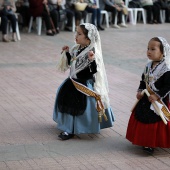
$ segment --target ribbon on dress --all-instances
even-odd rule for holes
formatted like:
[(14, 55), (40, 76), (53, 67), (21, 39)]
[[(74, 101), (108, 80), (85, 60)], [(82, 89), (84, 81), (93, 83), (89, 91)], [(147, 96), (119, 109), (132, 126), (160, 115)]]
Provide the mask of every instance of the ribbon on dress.
[[(161, 101), (160, 99), (156, 101), (151, 103), (152, 106), (151, 107), (152, 111), (153, 109), (155, 113), (160, 116), (165, 125), (167, 125), (167, 121), (169, 121), (170, 119), (170, 112), (169, 110), (163, 102), (164, 101)], [(155, 94), (146, 82), (146, 89), (144, 89), (141, 93), (143, 96), (144, 92), (148, 97), (152, 94)], [(132, 111), (133, 111), (135, 107), (139, 100), (137, 100), (135, 104), (131, 110)]]
[(84, 85), (75, 81), (70, 77), (71, 80), (76, 89), (82, 93), (88, 96), (94, 97), (96, 100), (96, 109), (98, 113), (98, 118), (99, 122), (102, 122), (102, 116), (103, 116), (105, 121), (107, 121), (108, 120), (106, 115), (105, 112), (104, 106), (101, 100), (101, 96), (95, 92)]

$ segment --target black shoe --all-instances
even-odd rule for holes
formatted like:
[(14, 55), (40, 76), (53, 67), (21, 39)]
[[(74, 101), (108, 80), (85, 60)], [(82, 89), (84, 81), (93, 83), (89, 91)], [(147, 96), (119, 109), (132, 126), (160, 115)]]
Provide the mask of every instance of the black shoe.
[(148, 153), (151, 154), (154, 152), (154, 148), (147, 147), (143, 147), (143, 150)]
[(65, 31), (67, 31), (71, 32), (72, 31), (69, 27), (65, 27)]
[(97, 26), (98, 30), (102, 30), (101, 31), (105, 30), (103, 27), (99, 26)]
[(46, 32), (46, 35), (50, 36), (54, 36), (54, 33), (48, 32)]
[(59, 28), (54, 29), (56, 30), (52, 30), (52, 32), (55, 36), (55, 34), (59, 34), (60, 30), (59, 32)]
[(153, 24), (153, 21), (149, 21), (148, 24)]
[(74, 137), (74, 134), (69, 134), (66, 132), (61, 132), (60, 135), (57, 136), (63, 140), (67, 140)]

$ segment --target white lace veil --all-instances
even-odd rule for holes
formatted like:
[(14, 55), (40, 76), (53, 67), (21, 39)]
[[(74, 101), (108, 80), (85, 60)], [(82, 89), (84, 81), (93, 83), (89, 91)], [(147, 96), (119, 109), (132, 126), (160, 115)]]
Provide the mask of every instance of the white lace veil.
[[(108, 94), (109, 90), (108, 87), (108, 83), (105, 68), (102, 55), (101, 44), (100, 36), (98, 31), (95, 25), (88, 23), (83, 23), (79, 25), (84, 25), (85, 27), (88, 31), (88, 37), (91, 41), (88, 47), (83, 50), (78, 56), (76, 56), (77, 59), (82, 57), (94, 48), (95, 50), (95, 59), (97, 66), (97, 73), (95, 73), (95, 77), (94, 90), (96, 93), (100, 95), (105, 108), (105, 109), (109, 107), (110, 106)], [(69, 67), (68, 63), (67, 62), (67, 58), (65, 54), (65, 52), (63, 52), (61, 57), (57, 66), (57, 69), (61, 71), (66, 71)], [(70, 73), (70, 76), (73, 77), (79, 72), (84, 69), (83, 65), (79, 68), (73, 68)], [(77, 50), (79, 46), (79, 44), (75, 44), (72, 48), (71, 51), (71, 55), (74, 56), (74, 53), (78, 51)]]
[[(168, 69), (170, 69), (170, 46), (165, 38), (161, 37), (157, 37), (161, 42), (163, 46), (163, 53), (166, 65), (167, 65)], [(148, 58), (148, 62), (151, 62), (150, 58), (149, 60)]]
[(163, 53), (165, 61), (166, 64), (169, 69), (170, 69), (170, 46), (165, 38), (161, 37), (158, 37), (158, 39), (162, 42), (163, 48)]
[(104, 107), (107, 108), (108, 108), (110, 104), (109, 105), (108, 91), (109, 93), (108, 84), (106, 73), (104, 64), (102, 55), (101, 42), (99, 33), (95, 25), (88, 23), (83, 23), (80, 25), (84, 25), (85, 27), (88, 31), (88, 37), (91, 41), (90, 45), (85, 50), (89, 51), (88, 50), (93, 48), (94, 46), (95, 50), (95, 59), (97, 66), (97, 73), (95, 75), (94, 91), (99, 94), (101, 95), (102, 101), (104, 103)]

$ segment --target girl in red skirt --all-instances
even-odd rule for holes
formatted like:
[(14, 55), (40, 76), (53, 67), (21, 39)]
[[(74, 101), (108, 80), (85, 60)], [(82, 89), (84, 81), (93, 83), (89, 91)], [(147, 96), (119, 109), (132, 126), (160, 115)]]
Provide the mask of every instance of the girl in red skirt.
[[(170, 46), (164, 38), (160, 37), (154, 37), (148, 42), (147, 56), (149, 60), (144, 70), (140, 83), (136, 97), (139, 101), (134, 108), (130, 117), (127, 129), (126, 137), (132, 144), (142, 146), (144, 151), (146, 151), (150, 153), (154, 153), (154, 148), (159, 147), (166, 148), (170, 148), (170, 111), (169, 113), (170, 105)], [(165, 124), (162, 120), (157, 110), (153, 108), (154, 103), (158, 101), (162, 103), (166, 109), (166, 118), (167, 123)], [(147, 89), (147, 84), (151, 93), (149, 97), (141, 92), (145, 89)]]

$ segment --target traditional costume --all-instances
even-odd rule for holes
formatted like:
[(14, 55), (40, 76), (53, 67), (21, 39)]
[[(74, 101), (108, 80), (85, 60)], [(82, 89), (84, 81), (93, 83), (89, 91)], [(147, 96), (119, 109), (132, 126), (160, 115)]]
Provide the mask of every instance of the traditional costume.
[[(64, 81), (58, 89), (55, 103), (53, 115), (53, 119), (57, 124), (57, 128), (70, 134), (93, 133), (99, 133), (100, 129), (111, 127), (113, 126), (114, 116), (111, 108), (109, 103), (108, 92), (108, 83), (102, 56), (102, 52), (101, 48), (100, 37), (96, 27), (92, 24), (86, 23), (82, 23), (88, 31), (88, 37), (91, 41), (90, 45), (85, 47), (81, 50), (79, 44), (74, 45), (70, 53), (64, 51), (58, 66), (59, 70), (64, 71), (70, 68), (70, 74), (68, 78)], [(88, 52), (92, 50), (95, 54), (95, 57), (93, 61), (88, 60)]]
[(132, 111), (129, 121), (127, 129), (126, 138), (131, 142), (136, 145), (149, 147), (153, 148), (157, 147), (168, 148), (170, 147), (170, 111), (169, 113), (170, 105), (170, 47), (166, 40), (161, 37), (157, 38), (162, 42), (163, 48), (163, 52), (164, 58), (152, 69), (152, 61), (149, 61), (146, 66), (142, 75), (142, 79), (139, 86), (138, 91), (143, 91), (141, 90), (147, 89), (150, 94), (154, 93), (161, 98), (157, 102), (160, 104), (162, 104), (166, 111), (163, 109), (159, 110), (164, 114), (166, 121), (165, 123), (162, 118), (153, 107), (153, 104), (149, 103), (148, 96), (144, 95), (138, 102)]

